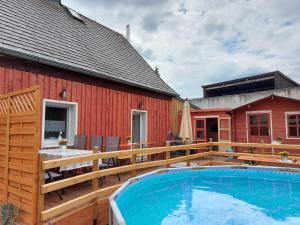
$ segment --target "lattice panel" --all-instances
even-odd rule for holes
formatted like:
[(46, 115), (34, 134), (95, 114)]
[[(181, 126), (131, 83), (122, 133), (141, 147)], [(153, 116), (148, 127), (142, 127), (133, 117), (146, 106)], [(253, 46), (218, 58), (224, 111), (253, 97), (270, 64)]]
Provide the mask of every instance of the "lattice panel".
[(7, 98), (2, 98), (4, 99), (0, 99), (0, 116), (5, 115), (7, 114), (8, 106), (8, 102)]
[(0, 201), (5, 202), (10, 202), (16, 205), (19, 209), (20, 213), (19, 217), (21, 223), (32, 225), (37, 223), (37, 202), (38, 158), (40, 117), (40, 90), (38, 86), (0, 96)]
[(35, 99), (34, 92), (28, 92), (30, 93), (25, 93), (11, 97), (10, 106), (10, 112), (13, 113), (32, 112), (34, 111), (35, 107)]

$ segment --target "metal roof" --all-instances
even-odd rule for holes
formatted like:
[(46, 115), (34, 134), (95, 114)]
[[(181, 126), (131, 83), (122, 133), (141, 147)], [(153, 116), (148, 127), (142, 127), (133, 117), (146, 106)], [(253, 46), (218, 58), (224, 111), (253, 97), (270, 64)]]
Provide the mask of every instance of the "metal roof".
[(216, 83), (202, 86), (202, 88), (210, 88), (219, 86), (234, 85), (238, 83), (246, 83), (254, 81), (262, 80), (270, 78), (273, 78), (275, 75), (280, 76), (287, 80), (288, 80), (293, 83), (297, 86), (299, 86), (299, 84), (295, 81), (291, 79), (279, 71), (272, 71), (274, 72), (270, 72), (256, 75), (240, 78), (227, 81), (221, 82)]
[(173, 96), (178, 94), (160, 78), (131, 45), (122, 35), (80, 14), (81, 21), (71, 16), (64, 6), (53, 1), (47, 0), (24, 0), (20, 1), (12, 0), (2, 0), (0, 10), (0, 54), (5, 54), (53, 66), (78, 72), (88, 75), (110, 80)]

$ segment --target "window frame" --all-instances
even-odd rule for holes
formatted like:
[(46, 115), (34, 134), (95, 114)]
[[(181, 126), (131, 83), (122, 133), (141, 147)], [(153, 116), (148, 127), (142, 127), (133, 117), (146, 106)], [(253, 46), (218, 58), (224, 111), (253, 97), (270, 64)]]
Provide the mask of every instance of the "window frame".
[(50, 148), (59, 147), (57, 140), (53, 140), (47, 139), (44, 138), (45, 132), (45, 123), (46, 111), (46, 107), (50, 107), (65, 108), (67, 109), (67, 123), (66, 138), (68, 141), (68, 146), (70, 146), (74, 145), (74, 140), (77, 133), (78, 121), (78, 103), (74, 102), (62, 101), (47, 99), (43, 99), (42, 123), (41, 147), (44, 148)]
[[(196, 118), (194, 119), (195, 133), (195, 140), (200, 141), (204, 141), (205, 143), (206, 139), (206, 118)], [(203, 136), (202, 140), (201, 138), (197, 138), (197, 132), (199, 131), (203, 131), (204, 136)], [(197, 121), (203, 121), (203, 128), (197, 128)]]
[[(291, 139), (298, 140), (300, 139), (300, 133), (299, 128), (300, 130), (300, 124), (297, 124), (298, 120), (300, 120), (300, 111), (295, 111), (297, 112), (285, 112), (285, 123), (286, 127), (285, 125), (286, 133), (286, 139)], [(289, 129), (291, 125), (289, 125), (289, 120), (288, 120), (290, 116), (296, 116), (297, 120), (296, 121), (296, 125), (294, 125), (297, 129), (297, 133), (299, 136), (290, 136), (289, 133)]]
[[(255, 113), (253, 114), (248, 114), (248, 119), (249, 133), (249, 137), (270, 137), (271, 134), (270, 133), (271, 131), (269, 114), (267, 113)], [(267, 127), (268, 129), (268, 135), (261, 135), (261, 127)], [(251, 125), (250, 117), (252, 117), (255, 116), (257, 117), (257, 125)], [(267, 116), (267, 124), (261, 124), (260, 121), (260, 117), (262, 116)], [(251, 132), (251, 128), (253, 127), (257, 127), (258, 129), (258, 135), (252, 135)]]

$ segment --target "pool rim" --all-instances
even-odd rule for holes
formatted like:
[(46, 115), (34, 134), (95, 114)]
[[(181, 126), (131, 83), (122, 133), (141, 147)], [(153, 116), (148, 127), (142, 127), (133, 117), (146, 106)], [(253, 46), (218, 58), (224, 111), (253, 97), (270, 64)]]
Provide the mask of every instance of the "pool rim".
[(152, 171), (148, 173), (131, 178), (122, 184), (109, 198), (109, 225), (114, 225), (113, 221), (116, 221), (117, 225), (126, 225), (126, 223), (123, 216), (118, 207), (116, 201), (116, 199), (119, 195), (127, 186), (137, 182), (140, 180), (155, 174), (169, 173), (171, 171), (179, 171), (198, 170), (219, 169), (239, 169), (243, 170), (251, 168), (251, 169), (262, 170), (268, 170), (275, 171), (288, 172), (293, 174), (298, 173), (300, 174), (300, 168), (286, 167), (263, 166), (255, 166), (233, 165), (219, 166), (215, 165), (217, 166), (196, 166), (176, 168), (163, 168)]

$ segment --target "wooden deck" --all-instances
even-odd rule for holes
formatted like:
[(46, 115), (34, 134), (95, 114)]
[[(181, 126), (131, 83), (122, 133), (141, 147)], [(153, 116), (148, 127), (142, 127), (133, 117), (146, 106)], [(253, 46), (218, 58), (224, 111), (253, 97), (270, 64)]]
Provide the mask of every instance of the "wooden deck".
[[(70, 200), (88, 193), (91, 192), (92, 186), (90, 181), (88, 182), (81, 183), (73, 186), (68, 187), (64, 189), (63, 200), (60, 200), (57, 194), (54, 192), (47, 193), (45, 196), (45, 209), (51, 208), (59, 204), (66, 202)], [(118, 176), (113, 175), (107, 176), (104, 180), (102, 188), (108, 187), (125, 182), (126, 181), (131, 178), (131, 174), (129, 173), (122, 173), (124, 174), (120, 174), (121, 179), (120, 183), (117, 177)], [(161, 167), (156, 167), (158, 168), (146, 169), (138, 171), (138, 175), (141, 175), (152, 171), (160, 168)], [(99, 188), (100, 186), (100, 180), (99, 182)]]

